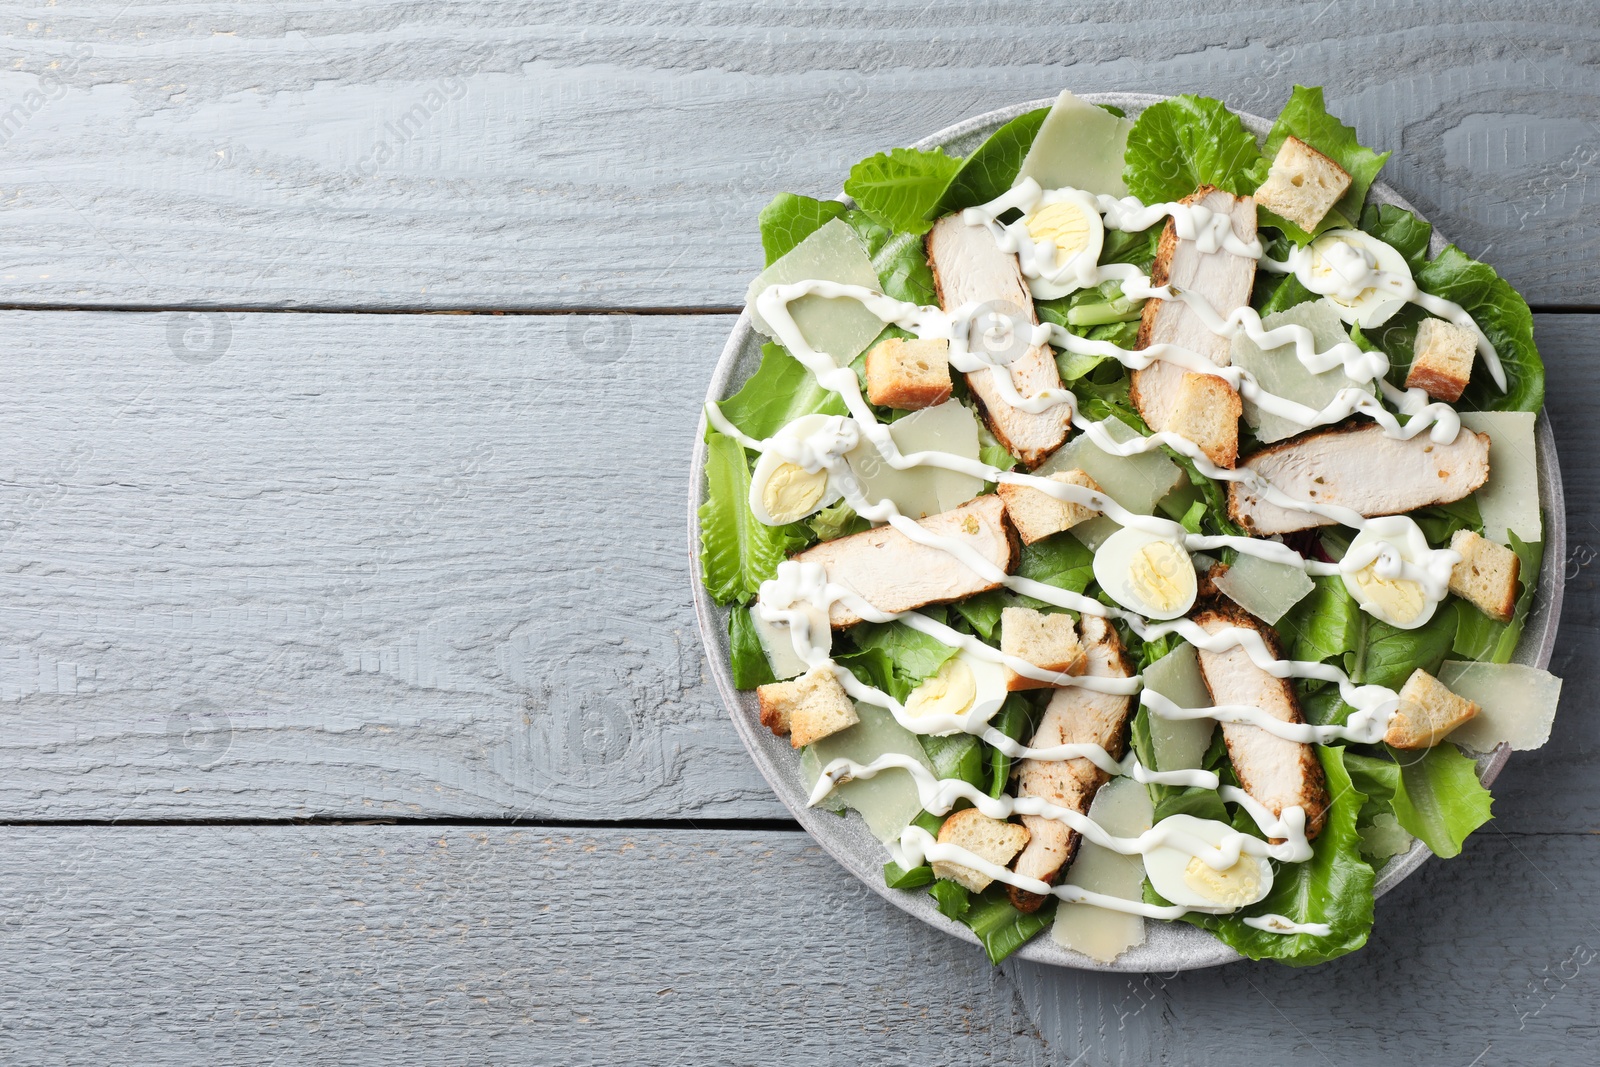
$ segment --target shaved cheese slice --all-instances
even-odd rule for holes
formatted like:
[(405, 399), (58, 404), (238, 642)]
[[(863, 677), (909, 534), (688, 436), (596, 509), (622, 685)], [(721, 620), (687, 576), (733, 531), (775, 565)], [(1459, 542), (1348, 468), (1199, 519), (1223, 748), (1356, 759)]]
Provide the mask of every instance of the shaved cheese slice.
[(1491, 440), (1489, 456), (1489, 480), (1475, 494), (1487, 538), (1509, 546), (1508, 530), (1525, 542), (1531, 543), (1543, 540), (1535, 439), (1535, 412), (1460, 412), (1461, 424), (1470, 430), (1489, 434)]
[(1240, 554), (1236, 561), (1215, 579), (1216, 586), (1239, 606), (1266, 623), (1275, 625), (1290, 609), (1314, 589), (1314, 584), (1302, 568), (1247, 555)]
[[(1150, 713), (1149, 726), (1157, 771), (1166, 771), (1201, 768), (1215, 729), (1215, 721), (1210, 718), (1171, 720)], [(1184, 643), (1142, 671), (1143, 685), (1181, 707), (1188, 709), (1209, 707), (1213, 704), (1199, 668), (1196, 650), (1192, 645)]]
[[(863, 243), (849, 225), (837, 218), (821, 227), (758, 275), (747, 290), (746, 301), (754, 328), (774, 340), (774, 331), (756, 309), (757, 296), (773, 285), (817, 280), (856, 285), (878, 290), (880, 282)], [(812, 349), (827, 353), (840, 367), (849, 363), (883, 331), (884, 323), (855, 299), (807, 295), (787, 305), (800, 331)]]
[[(1080, 432), (1048, 458), (1033, 474), (1044, 477), (1057, 472), (1080, 469), (1089, 475), (1102, 490), (1130, 512), (1143, 515), (1152, 514), (1157, 503), (1175, 488), (1183, 478), (1183, 471), (1158, 449), (1129, 456), (1122, 456), (1101, 450), (1086, 432)], [(1090, 548), (1095, 549), (1120, 528), (1113, 520), (1101, 515), (1074, 526), (1071, 532)], [(1101, 423), (1115, 442), (1120, 444), (1140, 437), (1137, 431), (1111, 416)]]
[[(955, 508), (978, 495), (984, 483), (979, 478), (927, 465), (900, 470), (885, 462), (871, 441), (865, 441), (845, 457), (871, 504), (890, 498), (902, 514), (916, 519)], [(972, 411), (959, 402), (951, 401), (910, 414), (889, 426), (889, 433), (903, 456), (922, 451), (940, 451), (973, 461), (979, 458), (978, 422)]]
[[(775, 677), (779, 680), (791, 679), (808, 671), (809, 665), (795, 650), (791, 632), (787, 624), (767, 622), (753, 604), (748, 610), (758, 638)], [(811, 620), (811, 642), (831, 646), (832, 632), (826, 611), (806, 603), (803, 608)]]
[[(1355, 383), (1339, 367), (1314, 375), (1297, 358), (1295, 346), (1291, 344), (1268, 350), (1261, 349), (1241, 331), (1233, 338), (1231, 356), (1233, 364), (1250, 372), (1266, 392), (1320, 411), (1329, 404), (1341, 389), (1357, 388), (1370, 394), (1374, 387), (1369, 383)], [(1286, 325), (1302, 325), (1311, 332), (1319, 353), (1351, 340), (1333, 305), (1324, 298), (1266, 316), (1261, 323), (1268, 331)], [(1289, 437), (1308, 428), (1289, 419), (1264, 411), (1247, 397), (1243, 402), (1243, 415), (1262, 443), (1272, 443)]]
[(1076, 188), (1093, 193), (1124, 197), (1128, 193), (1122, 178), (1127, 137), (1134, 123), (1063, 91), (1050, 109), (1021, 166), (1016, 183), (1032, 177), (1043, 189)]
[[(848, 758), (864, 765), (888, 753), (910, 756), (924, 765), (929, 771), (933, 770), (917, 737), (899, 725), (887, 710), (863, 703), (855, 703), (860, 721), (856, 725), (818, 741), (807, 747), (802, 756), (801, 766), (808, 790), (816, 785), (824, 767), (834, 759)], [(828, 796), (858, 811), (875, 837), (885, 843), (897, 839), (902, 831), (922, 810), (915, 784), (909, 773), (891, 768), (869, 779), (850, 780), (837, 785)]]
[(1541, 748), (1548, 740), (1561, 692), (1562, 680), (1546, 671), (1516, 663), (1502, 664), (1448, 661), (1441, 668), (1437, 677), (1448, 689), (1480, 705), (1480, 713), (1449, 734), (1449, 740), (1482, 752), (1490, 751), (1501, 743), (1508, 743), (1515, 752)]
[[(1144, 918), (1087, 904), (1062, 902), (1057, 909), (1051, 934), (1056, 942), (1101, 962), (1109, 962), (1145, 941)], [(1138, 854), (1126, 856), (1084, 840), (1063, 882), (1093, 892), (1134, 901), (1141, 900), (1145, 873), (1142, 859)], [(1134, 837), (1152, 828), (1153, 808), (1146, 787), (1130, 778), (1116, 778), (1101, 788), (1094, 798), (1088, 816), (1115, 836)]]

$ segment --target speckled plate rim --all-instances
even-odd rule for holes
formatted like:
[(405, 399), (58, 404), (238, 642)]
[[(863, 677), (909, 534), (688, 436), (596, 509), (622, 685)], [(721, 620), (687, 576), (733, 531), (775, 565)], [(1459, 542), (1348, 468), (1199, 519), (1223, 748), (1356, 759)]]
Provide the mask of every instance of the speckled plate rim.
[[(844, 817), (807, 805), (796, 750), (761, 726), (755, 694), (736, 690), (730, 672), (726, 608), (712, 602), (700, 579), (698, 510), (704, 499), (705, 421), (702, 410), (693, 453), (688, 504), (688, 545), (695, 608), (712, 675), (742, 742), (780, 800), (825, 851), (881, 897), (932, 926), (977, 945), (977, 938), (964, 926), (942, 916), (927, 893), (889, 889), (882, 881), (886, 850), (854, 812)], [(1541, 411), (1537, 426), (1537, 464), (1545, 523), (1545, 550), (1537, 595), (1515, 661), (1543, 668), (1549, 664), (1555, 642), (1563, 594), (1566, 551), (1566, 514), (1556, 447), (1547, 412)], [(1031, 940), (1013, 958), (1085, 970), (1123, 972), (1191, 970), (1234, 962), (1244, 958), (1206, 932), (1183, 923), (1151, 922), (1145, 943), (1106, 965), (1058, 945), (1045, 933)], [(725, 399), (754, 372), (759, 362), (760, 337), (752, 329), (747, 308), (740, 316), (713, 371), (706, 400)], [(975, 116), (916, 142), (918, 149), (944, 148), (966, 156), (995, 129), (1019, 115), (1054, 103), (1044, 98)], [(1378, 876), (1374, 894), (1381, 897), (1421, 866), (1432, 853), (1415, 840), (1408, 852), (1392, 859)], [(1084, 99), (1123, 108), (1131, 117), (1166, 96), (1133, 93), (1084, 94)], [(1505, 745), (1479, 759), (1479, 775), (1486, 785), (1493, 782), (1510, 757)], [(1387, 184), (1378, 181), (1368, 195), (1380, 202), (1416, 210)], [(1263, 139), (1272, 123), (1258, 116), (1238, 112), (1246, 127)], [(1430, 250), (1435, 255), (1448, 243), (1435, 229)]]

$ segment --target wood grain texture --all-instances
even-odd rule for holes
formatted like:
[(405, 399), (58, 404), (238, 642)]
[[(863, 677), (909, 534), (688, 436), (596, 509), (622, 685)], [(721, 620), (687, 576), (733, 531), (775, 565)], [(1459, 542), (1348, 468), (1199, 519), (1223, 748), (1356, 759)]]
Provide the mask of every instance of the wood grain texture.
[(0, 828), (0, 876), (9, 888), (0, 907), (0, 1038), (8, 1062), (204, 1065), (283, 1063), (452, 1064), (893, 1063), (1219, 1066), (1305, 1062), (1365, 1067), (1403, 1061), (1466, 1064), (1492, 1046), (1485, 1063), (1570, 1064), (1600, 1005), (1595, 875), (1600, 845), (1592, 836), (1484, 837), (1459, 861), (1430, 867), (1379, 907), (1377, 936), (1368, 951), (1307, 972), (1254, 963), (1180, 975), (1091, 975), (1010, 964), (992, 970), (979, 952), (914, 921), (858, 885), (802, 834), (621, 830), (555, 832), (485, 827), (234, 827)]
[(831, 197), (856, 159), (996, 107), (1073, 90), (1200, 91), (1270, 116), (1296, 83), (1327, 86), (1329, 105), (1377, 148), (1396, 150), (1386, 177), (1470, 253), (1486, 256), (1536, 304), (1600, 303), (1594, 168), (1600, 154), (1600, 32), (1589, 3), (1528, 3), (1511, 10), (1449, 3), (1207, 4), (1201, 14), (1115, 2), (1045, 13), (1036, 4), (906, 0), (877, 4), (628, 3), (603, 7), (556, 2), (312, 4), (291, 0), (239, 5), (70, 0), (45, 8), (17, 4), (0, 40), (0, 197), (6, 234), (0, 302), (23, 305), (387, 308), (620, 308), (737, 306), (760, 259), (756, 212), (779, 189)]
[[(708, 679), (689, 601), (690, 568), (681, 526), (694, 421), (704, 382), (733, 320), (718, 316), (407, 316), (7, 312), (0, 319), (10, 345), (0, 371), (0, 817), (14, 819), (389, 817), (565, 818), (784, 817), (744, 752)], [(1600, 804), (1589, 787), (1600, 752), (1600, 724), (1577, 703), (1600, 682), (1593, 656), (1600, 614), (1593, 561), (1600, 548), (1600, 476), (1569, 458), (1566, 469), (1574, 558), (1556, 670), (1567, 678), (1567, 707), (1546, 750), (1515, 758), (1497, 790), (1503, 824), (1515, 829), (1586, 830), (1600, 826)], [(1552, 415), (1564, 456), (1600, 452), (1600, 430), (1587, 415), (1597, 370), (1586, 358), (1600, 316), (1539, 316), (1536, 332), (1549, 368)]]
[(4, 721), (0, 813), (27, 818), (366, 815), (603, 818), (778, 816), (782, 811), (748, 760), (708, 682), (691, 606), (683, 518), (689, 455), (704, 382), (730, 318), (123, 314), (8, 312), (9, 344), (0, 379), (0, 721)]

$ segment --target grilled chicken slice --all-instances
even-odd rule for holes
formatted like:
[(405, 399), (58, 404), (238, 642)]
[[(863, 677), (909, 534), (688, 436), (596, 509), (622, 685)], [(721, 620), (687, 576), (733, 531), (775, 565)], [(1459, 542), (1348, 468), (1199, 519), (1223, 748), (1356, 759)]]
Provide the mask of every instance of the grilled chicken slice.
[[(1425, 433), (1409, 440), (1387, 437), (1378, 423), (1364, 422), (1310, 433), (1256, 452), (1245, 459), (1243, 466), (1256, 472), (1292, 499), (1348, 507), (1367, 517), (1404, 513), (1422, 507), (1460, 500), (1485, 484), (1489, 473), (1489, 436), (1463, 429), (1451, 444), (1437, 445)], [(1229, 484), (1229, 516), (1253, 535), (1268, 536), (1332, 524), (1335, 520), (1271, 504), (1241, 482)]]
[[(1237, 420), (1242, 406), (1237, 394), (1220, 379), (1210, 378), (1185, 386), (1186, 371), (1163, 361), (1133, 374), (1130, 397), (1146, 424), (1156, 431), (1173, 430), (1194, 441), (1216, 465), (1231, 468), (1237, 459)], [(1178, 238), (1173, 220), (1167, 220), (1150, 277), (1154, 286), (1171, 285), (1175, 290), (1201, 295), (1222, 318), (1249, 303), (1257, 261), (1222, 250), (1201, 252), (1195, 241)], [(1206, 356), (1220, 368), (1231, 364), (1231, 338), (1214, 332), (1184, 301), (1151, 299), (1144, 305), (1137, 344), (1141, 349), (1157, 343), (1173, 344)], [(1237, 239), (1247, 242), (1256, 237), (1256, 209), (1252, 197), (1237, 197), (1207, 185), (1182, 201), (1228, 215)], [(1195, 417), (1205, 409), (1232, 413), (1232, 419), (1208, 420)], [(1191, 428), (1202, 430), (1202, 440), (1183, 432)]]
[[(1057, 688), (1029, 745), (1035, 749), (1075, 743), (1097, 743), (1118, 759), (1125, 749), (1128, 722), (1134, 708), (1133, 697), (1097, 693), (1084, 687)], [(1094, 796), (1110, 777), (1087, 759), (1079, 758), (1062, 761), (1025, 759), (1019, 763), (1017, 795), (1041, 797), (1053, 804), (1086, 813)], [(1075, 854), (1081, 836), (1062, 822), (1038, 816), (1023, 815), (1021, 820), (1032, 836), (1013, 866), (1017, 872), (1052, 884)], [(1085, 614), (1081, 620), (1081, 640), (1087, 652), (1087, 676), (1127, 678), (1133, 673), (1116, 632), (1105, 619)], [(1037, 910), (1045, 898), (1011, 886), (1008, 891), (1013, 904), (1025, 913)]]
[[(1330, 802), (1322, 769), (1313, 745), (1283, 739), (1256, 726), (1240, 723), (1221, 724), (1233, 769), (1245, 791), (1278, 816), (1288, 807), (1299, 806), (1306, 812), (1306, 834), (1312, 839), (1321, 831)], [(1237, 704), (1259, 707), (1273, 717), (1286, 722), (1305, 722), (1291, 680), (1278, 678), (1257, 667), (1241, 646), (1219, 653), (1197, 650), (1201, 672), (1214, 705)], [(1210, 635), (1228, 627), (1241, 627), (1261, 634), (1274, 658), (1283, 658), (1274, 630), (1232, 604), (1218, 604), (1202, 610), (1192, 619)]]
[[(999, 587), (982, 577), (948, 551), (916, 542), (887, 525), (817, 545), (793, 557), (796, 561), (822, 563), (829, 582), (849, 588), (882, 612), (900, 612), (927, 605), (957, 600)], [(1017, 545), (999, 496), (991, 494), (975, 498), (960, 507), (921, 519), (917, 524), (935, 535), (956, 537), (989, 562), (1009, 573), (1017, 562)], [(863, 620), (839, 601), (830, 607), (830, 622), (834, 629), (846, 628)]]
[[(971, 303), (986, 304), (1007, 315), (1018, 315), (1035, 326), (1039, 320), (1015, 254), (1003, 252), (986, 226), (965, 224), (959, 213), (939, 220), (927, 236), (926, 249), (942, 308), (951, 313)], [(1061, 404), (1036, 415), (1005, 404), (988, 368), (966, 375), (968, 386), (978, 399), (991, 432), (1005, 448), (1031, 470), (1064, 442), (1071, 428), (1067, 408)], [(1017, 392), (1026, 398), (1062, 385), (1053, 355), (1047, 346), (1030, 346), (1008, 365)], [(972, 351), (984, 350), (976, 335), (968, 342)], [(1027, 340), (1019, 337), (1014, 343), (1020, 348)]]

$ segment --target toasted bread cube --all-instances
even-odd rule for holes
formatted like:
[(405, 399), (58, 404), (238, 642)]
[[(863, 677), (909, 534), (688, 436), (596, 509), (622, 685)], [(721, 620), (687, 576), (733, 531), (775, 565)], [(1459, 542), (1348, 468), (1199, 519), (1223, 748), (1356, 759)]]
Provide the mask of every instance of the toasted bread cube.
[[(1002, 483), (996, 488), (1005, 505), (1006, 512), (1024, 543), (1030, 544), (1056, 533), (1064, 531), (1097, 514), (1096, 509), (1055, 498), (1044, 492), (1025, 485)], [(1048, 480), (1083, 487), (1099, 493), (1100, 488), (1089, 475), (1079, 468), (1050, 475)]]
[(1238, 423), (1242, 413), (1242, 402), (1238, 394), (1221, 378), (1213, 375), (1189, 373), (1184, 375), (1172, 412), (1165, 429), (1197, 445), (1211, 462), (1220, 468), (1234, 468), (1238, 454)]
[(1434, 399), (1452, 403), (1458, 400), (1469, 381), (1477, 346), (1477, 339), (1473, 331), (1438, 318), (1429, 317), (1421, 323), (1415, 337), (1414, 358), (1406, 380), (1406, 388), (1422, 388)]
[(1449, 590), (1471, 603), (1487, 615), (1499, 622), (1508, 622), (1514, 614), (1520, 568), (1520, 558), (1510, 549), (1468, 530), (1459, 530), (1451, 538), (1450, 549), (1460, 554), (1463, 558), (1451, 571)]
[(951, 397), (952, 386), (948, 360), (948, 341), (943, 339), (913, 339), (891, 338), (881, 342), (869, 351), (864, 364), (868, 395), (873, 404), (900, 410), (916, 410), (941, 404)]
[[(1004, 867), (1027, 845), (1031, 835), (1024, 826), (988, 818), (975, 808), (967, 808), (950, 815), (942, 824), (938, 839), (941, 844), (954, 844), (989, 862)], [(931, 866), (936, 877), (952, 879), (973, 892), (981, 892), (994, 882), (992, 878), (967, 866), (952, 862), (935, 860)]]
[(1416, 669), (1399, 692), (1400, 707), (1388, 727), (1384, 740), (1392, 747), (1403, 749), (1431, 748), (1458, 727), (1478, 714), (1480, 706), (1450, 691), (1438, 679), (1421, 669)]
[(1291, 135), (1282, 143), (1272, 163), (1267, 180), (1255, 192), (1256, 203), (1299, 226), (1308, 233), (1312, 232), (1351, 186), (1351, 176), (1330, 158)]
[[(1001, 619), (1001, 651), (1006, 655), (1016, 657), (1042, 669), (1066, 675), (1082, 674), (1087, 664), (1087, 654), (1079, 639), (1071, 616), (1064, 614), (1050, 614), (1022, 607), (1003, 608)], [(1052, 682), (1023, 676), (1005, 668), (1007, 691), (1016, 691), (1055, 687)]]
[(831, 669), (822, 665), (793, 680), (760, 686), (757, 690), (761, 723), (778, 736), (790, 735), (793, 747), (800, 748), (857, 724), (859, 717), (851, 700)]

